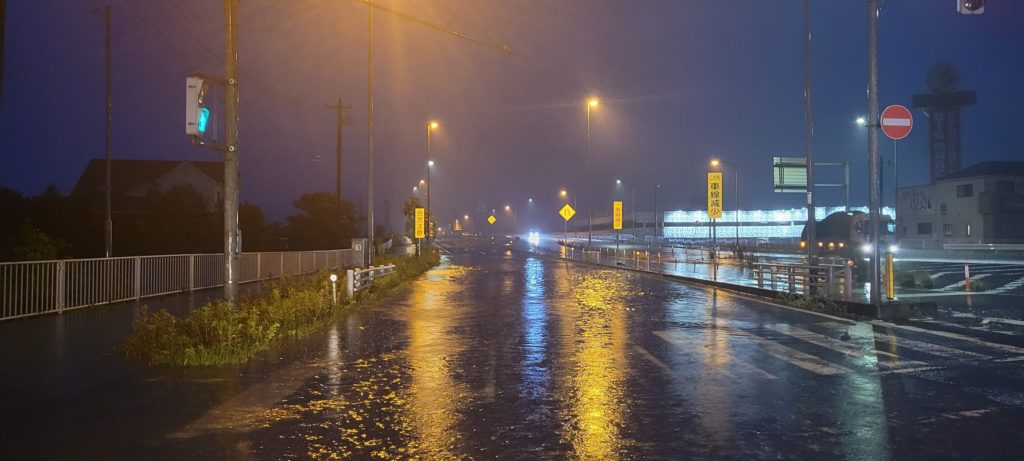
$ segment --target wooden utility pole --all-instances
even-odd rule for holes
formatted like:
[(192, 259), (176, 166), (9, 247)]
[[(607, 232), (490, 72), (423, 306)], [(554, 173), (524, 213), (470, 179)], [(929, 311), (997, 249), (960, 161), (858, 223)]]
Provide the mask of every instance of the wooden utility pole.
[(340, 96), (337, 101), (336, 105), (329, 105), (324, 108), (336, 111), (337, 122), (336, 135), (336, 194), (340, 203), (343, 197), (342, 190), (343, 154), (343, 126), (351, 123), (351, 117), (344, 112), (352, 107), (343, 104)]

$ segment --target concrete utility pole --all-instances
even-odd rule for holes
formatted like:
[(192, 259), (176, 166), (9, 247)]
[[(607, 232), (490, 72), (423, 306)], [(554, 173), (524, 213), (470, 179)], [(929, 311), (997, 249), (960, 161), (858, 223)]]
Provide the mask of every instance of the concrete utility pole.
[(368, 61), (367, 66), (368, 72), (367, 77), (368, 81), (367, 108), (368, 113), (367, 120), (367, 210), (366, 218), (367, 224), (368, 265), (372, 265), (375, 247), (374, 242), (374, 216), (373, 212), (374, 194), (373, 179), (374, 163), (374, 137), (373, 133), (374, 119), (373, 90), (373, 17), (374, 7), (370, 0), (368, 11)]
[(340, 203), (343, 197), (342, 190), (343, 154), (343, 126), (351, 123), (352, 118), (344, 112), (352, 108), (343, 104), (340, 96), (337, 101), (336, 105), (329, 105), (324, 108), (328, 109), (332, 109), (336, 111), (337, 122), (336, 135), (336, 194)]
[(807, 207), (807, 255), (809, 264), (816, 264), (816, 224), (814, 191), (815, 185), (813, 147), (812, 89), (811, 46), (810, 14), (809, 7), (810, 0), (803, 0), (804, 43), (804, 113), (805, 119), (804, 128), (806, 155)]
[(237, 48), (237, 26), (235, 16), (235, 10), (238, 0), (224, 0), (225, 42), (225, 86), (226, 104), (225, 109), (226, 128), (224, 160), (224, 271), (224, 297), (233, 306), (237, 306), (237, 293), (241, 240), (238, 218), (239, 194), (239, 179), (238, 112), (239, 100), (237, 74), (238, 55)]
[(878, 101), (878, 17), (879, 9), (878, 0), (867, 0), (868, 62), (868, 82), (867, 87), (868, 121), (869, 200), (869, 226), (871, 246), (871, 253), (869, 273), (870, 281), (870, 304), (877, 306), (881, 304), (879, 246), (880, 194), (880, 169), (878, 151), (878, 136), (879, 124)]
[(3, 101), (3, 82), (4, 68), (3, 64), (4, 52), (5, 18), (6, 0), (0, 0), (0, 101)]
[(111, 138), (112, 110), (111, 58), (111, 6), (104, 6), (105, 44), (105, 160), (105, 257), (110, 258), (112, 254), (112, 219), (111, 178), (112, 174), (111, 159), (112, 142)]

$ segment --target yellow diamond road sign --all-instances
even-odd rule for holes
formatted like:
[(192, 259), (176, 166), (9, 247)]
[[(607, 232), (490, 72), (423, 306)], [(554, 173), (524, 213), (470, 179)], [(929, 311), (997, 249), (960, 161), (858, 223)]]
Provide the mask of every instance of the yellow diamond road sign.
[(567, 203), (560, 209), (559, 213), (565, 221), (568, 221), (575, 215), (576, 211)]
[(493, 225), (496, 221), (496, 218), (492, 215), (490, 215), (487, 220), (489, 223)]

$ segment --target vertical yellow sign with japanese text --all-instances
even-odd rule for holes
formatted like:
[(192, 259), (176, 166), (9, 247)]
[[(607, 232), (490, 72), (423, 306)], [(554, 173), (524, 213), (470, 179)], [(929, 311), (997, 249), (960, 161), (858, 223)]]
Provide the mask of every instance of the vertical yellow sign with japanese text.
[(415, 238), (420, 239), (425, 238), (425, 208), (415, 208)]
[(623, 201), (613, 201), (613, 230), (620, 230), (623, 228), (623, 224), (622, 220), (623, 216)]
[(721, 219), (722, 217), (723, 202), (722, 189), (722, 172), (708, 172), (708, 213), (709, 219)]

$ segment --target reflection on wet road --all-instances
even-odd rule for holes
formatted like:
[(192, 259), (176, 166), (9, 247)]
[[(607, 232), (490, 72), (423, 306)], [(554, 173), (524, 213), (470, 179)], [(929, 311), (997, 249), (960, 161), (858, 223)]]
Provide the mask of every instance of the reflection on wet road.
[[(194, 414), (172, 428), (153, 428), (129, 452), (179, 459), (484, 459), (881, 459), (1010, 458), (1024, 449), (1024, 348), (948, 333), (934, 333), (907, 326), (858, 322), (784, 309), (734, 295), (629, 272), (572, 264), (470, 242), (449, 243), (447, 261), (386, 302), (353, 314), (324, 332), (281, 354), (289, 358), (265, 373), (242, 372), (246, 385), (231, 380), (235, 395)], [(193, 387), (196, 381), (167, 378), (168, 386)], [(112, 410), (107, 422), (124, 421)]]

